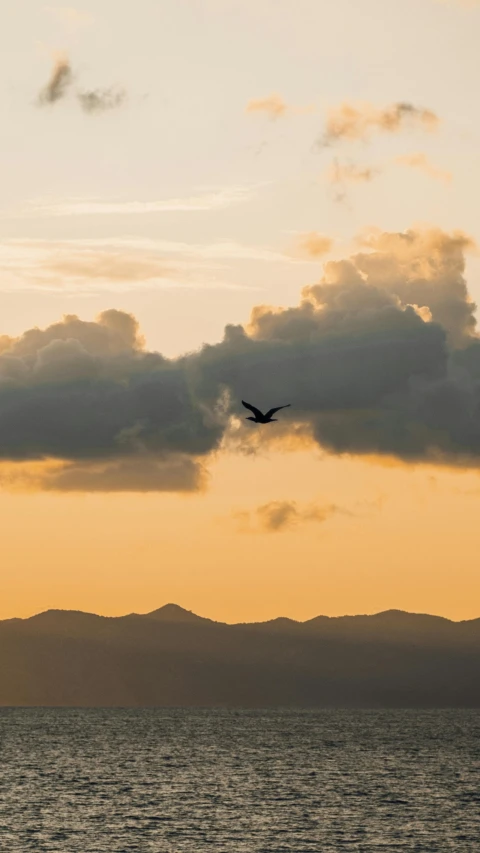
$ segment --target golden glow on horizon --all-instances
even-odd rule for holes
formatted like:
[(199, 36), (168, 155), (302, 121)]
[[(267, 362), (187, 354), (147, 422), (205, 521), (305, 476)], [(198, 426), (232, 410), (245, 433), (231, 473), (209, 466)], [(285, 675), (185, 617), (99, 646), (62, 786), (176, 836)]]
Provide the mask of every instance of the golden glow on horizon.
[[(205, 495), (124, 495), (0, 494), (0, 509), (3, 521), (1, 617), (26, 616), (51, 607), (86, 610), (111, 615), (152, 610), (171, 600), (202, 615), (229, 622), (260, 620), (282, 615), (303, 620), (319, 614), (371, 613), (391, 608), (433, 613), (459, 619), (479, 616), (480, 584), (476, 557), (480, 543), (477, 521), (480, 480), (477, 473), (434, 469), (428, 466), (383, 468), (362, 460), (325, 458), (306, 451), (253, 458), (225, 455), (213, 467), (210, 489)], [(282, 532), (243, 532), (234, 514), (253, 511), (262, 504), (281, 499), (294, 500), (300, 506), (334, 504), (344, 510), (320, 522), (304, 522)]]

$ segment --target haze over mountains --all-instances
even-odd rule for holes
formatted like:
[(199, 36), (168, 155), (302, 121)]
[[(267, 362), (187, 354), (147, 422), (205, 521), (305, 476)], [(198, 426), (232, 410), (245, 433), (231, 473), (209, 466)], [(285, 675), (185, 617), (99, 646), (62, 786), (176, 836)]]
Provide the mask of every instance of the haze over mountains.
[(317, 617), (302, 623), (284, 617), (261, 623), (229, 625), (201, 617), (171, 603), (148, 614), (107, 617), (76, 611), (50, 610), (27, 619), (0, 620), (0, 706), (113, 706), (342, 707), (480, 707), (480, 619), (458, 622), (438, 617), (392, 610), (371, 616)]

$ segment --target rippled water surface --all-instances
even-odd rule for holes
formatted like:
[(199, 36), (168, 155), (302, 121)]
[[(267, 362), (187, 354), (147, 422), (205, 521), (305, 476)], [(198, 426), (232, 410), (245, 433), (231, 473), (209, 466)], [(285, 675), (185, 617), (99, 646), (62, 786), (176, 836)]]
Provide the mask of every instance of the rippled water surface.
[(4, 709), (0, 711), (0, 850), (9, 853), (30, 851), (91, 853), (141, 851), (198, 853), (203, 850), (327, 853), (337, 851), (400, 851), (472, 853), (480, 848), (480, 713), (473, 711), (420, 712), (406, 711), (312, 711), (96, 710)]

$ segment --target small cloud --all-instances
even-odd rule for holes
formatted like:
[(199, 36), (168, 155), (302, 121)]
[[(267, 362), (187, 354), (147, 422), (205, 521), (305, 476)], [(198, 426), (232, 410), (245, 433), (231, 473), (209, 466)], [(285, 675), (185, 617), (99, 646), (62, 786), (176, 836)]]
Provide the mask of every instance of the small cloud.
[(68, 58), (63, 55), (57, 58), (50, 78), (47, 84), (41, 91), (38, 98), (38, 103), (43, 106), (53, 104), (64, 98), (73, 82), (73, 73)]
[(291, 529), (301, 524), (311, 522), (322, 524), (331, 516), (337, 514), (352, 514), (334, 504), (323, 505), (311, 504), (303, 507), (294, 501), (274, 501), (259, 507), (252, 512), (240, 512), (233, 514), (243, 532), (254, 530), (273, 533)]
[(78, 92), (77, 96), (81, 107), (83, 111), (90, 114), (99, 113), (112, 110), (120, 107), (126, 101), (126, 91), (123, 89), (118, 89), (114, 87), (104, 89), (88, 90)]
[(297, 107), (289, 106), (277, 93), (264, 98), (251, 100), (247, 105), (246, 110), (249, 113), (264, 113), (273, 121), (284, 117), (287, 113), (292, 114), (303, 114), (310, 113), (315, 109), (311, 104), (303, 107)]
[[(77, 91), (76, 96), (81, 109), (88, 114), (97, 114), (119, 108), (125, 102), (127, 95), (126, 91), (122, 88), (111, 86), (111, 87)], [(74, 82), (74, 75), (68, 58), (64, 55), (60, 55), (56, 60), (50, 79), (39, 95), (38, 102), (42, 106), (55, 103), (65, 98)]]
[(397, 133), (409, 127), (430, 131), (436, 130), (439, 123), (439, 117), (430, 110), (412, 105), (406, 102), (400, 102), (382, 109), (377, 108), (367, 102), (356, 105), (345, 103), (330, 110), (327, 119), (326, 130), (319, 144), (328, 146), (344, 140), (349, 142), (368, 139), (374, 132)]
[(302, 255), (313, 258), (321, 258), (331, 251), (334, 241), (327, 236), (315, 231), (312, 231), (298, 236), (297, 249)]
[(288, 109), (287, 105), (279, 95), (274, 94), (262, 99), (256, 99), (249, 101), (246, 108), (247, 112), (252, 113), (259, 112), (267, 114), (270, 119), (275, 120), (285, 115)]
[(450, 172), (439, 169), (432, 164), (424, 153), (420, 152), (416, 152), (409, 155), (400, 156), (396, 158), (395, 163), (412, 168), (419, 169), (432, 178), (438, 180), (448, 183), (452, 181), (452, 175)]

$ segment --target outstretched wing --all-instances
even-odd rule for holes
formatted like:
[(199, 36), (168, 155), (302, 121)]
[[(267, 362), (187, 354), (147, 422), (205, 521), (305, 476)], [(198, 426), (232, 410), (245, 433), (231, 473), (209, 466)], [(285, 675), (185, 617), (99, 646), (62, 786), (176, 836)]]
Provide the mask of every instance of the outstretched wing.
[(286, 405), (273, 408), (267, 412), (265, 416), (267, 420), (268, 419), (271, 418), (275, 413), (284, 408), (290, 407), (292, 405), (290, 404), (286, 404)]
[(242, 405), (249, 410), (258, 418), (258, 417), (263, 418), (263, 416), (262, 412), (252, 405), (242, 400)]

